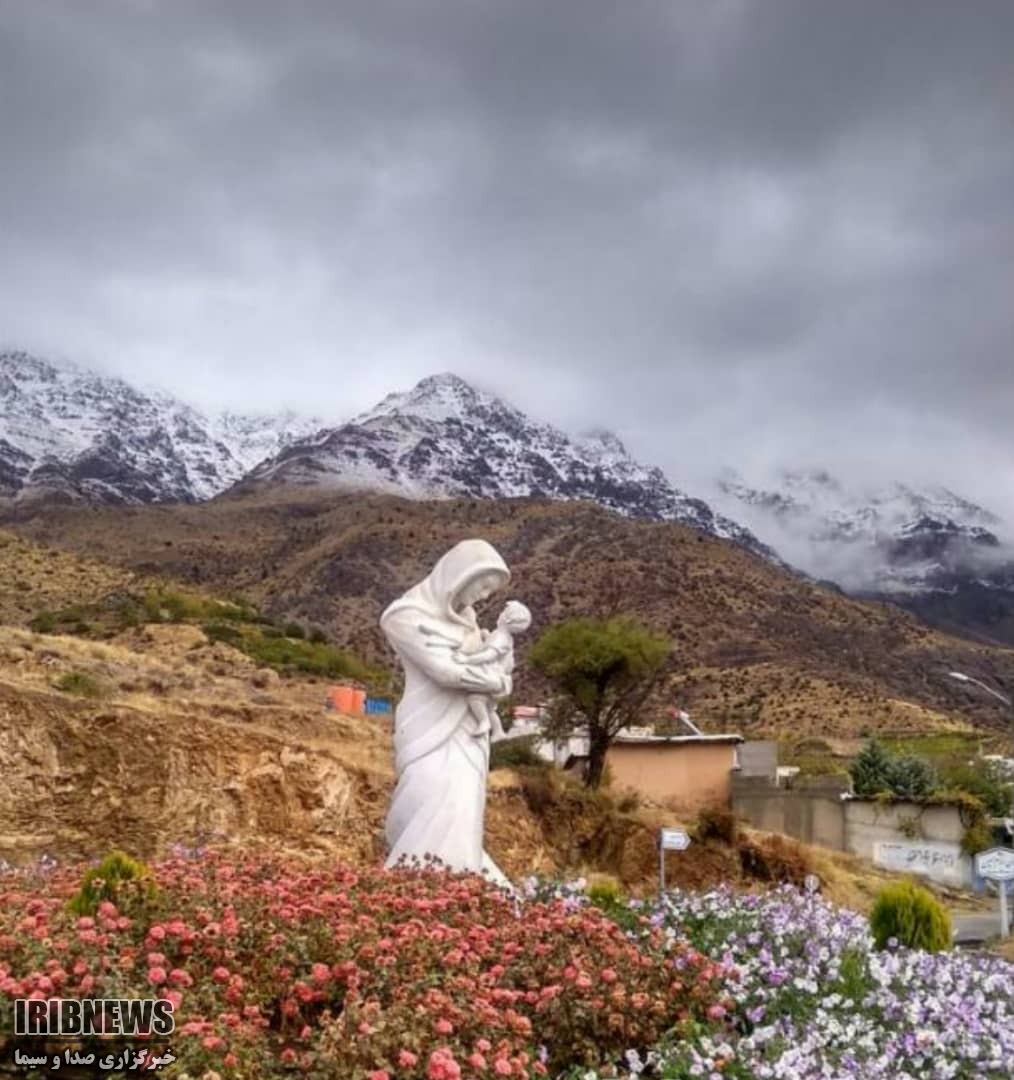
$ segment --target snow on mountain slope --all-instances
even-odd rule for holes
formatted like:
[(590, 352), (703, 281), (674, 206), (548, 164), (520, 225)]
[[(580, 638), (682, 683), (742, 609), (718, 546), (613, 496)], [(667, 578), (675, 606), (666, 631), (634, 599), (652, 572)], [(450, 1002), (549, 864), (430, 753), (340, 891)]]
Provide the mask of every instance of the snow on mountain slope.
[(805, 472), (784, 471), (765, 487), (752, 486), (729, 470), (719, 480), (717, 505), (741, 518), (785, 559), (816, 577), (831, 580), (854, 594), (892, 599), (940, 626), (1014, 643), (1014, 544), (1009, 527), (993, 513), (940, 485), (920, 487), (897, 482), (876, 488), (846, 485), (824, 470)]
[(212, 497), (238, 480), (258, 461), (320, 426), (320, 421), (285, 414), (277, 417), (244, 417), (231, 414), (210, 418), (166, 393), (145, 393), (122, 380), (63, 364), (57, 365), (24, 352), (0, 352), (0, 497), (21, 499), (46, 494), (100, 502), (198, 501)]
[(628, 516), (681, 522), (734, 542), (770, 558), (772, 554), (748, 530), (673, 487), (660, 470), (637, 463), (614, 434), (598, 431), (574, 438), (547, 424), (534, 421), (512, 406), (452, 374), (427, 376), (408, 392), (394, 393), (347, 424), (295, 443), (250, 473), (250, 484), (290, 483), (393, 493), (413, 498), (475, 497), (488, 499), (531, 496), (555, 499), (586, 499)]

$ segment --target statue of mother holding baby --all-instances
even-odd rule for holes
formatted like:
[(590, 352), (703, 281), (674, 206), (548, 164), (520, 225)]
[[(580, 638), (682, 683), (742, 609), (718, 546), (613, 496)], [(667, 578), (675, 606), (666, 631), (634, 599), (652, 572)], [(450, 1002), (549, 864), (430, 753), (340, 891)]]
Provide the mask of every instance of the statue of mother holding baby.
[(508, 602), (493, 633), (479, 628), (474, 605), (505, 586), (511, 575), (499, 553), (486, 541), (475, 539), (459, 542), (439, 560), (428, 577), (391, 604), (382, 615), (379, 625), (404, 666), (405, 692), (395, 711), (395, 763), (398, 779), (385, 825), (389, 854), (387, 867), (432, 855), (451, 870), (482, 872), (505, 886), (509, 882), (484, 851), (483, 832), (491, 732), (501, 731), (494, 701), (512, 693), (513, 635), (526, 630), (531, 616), (522, 603)]

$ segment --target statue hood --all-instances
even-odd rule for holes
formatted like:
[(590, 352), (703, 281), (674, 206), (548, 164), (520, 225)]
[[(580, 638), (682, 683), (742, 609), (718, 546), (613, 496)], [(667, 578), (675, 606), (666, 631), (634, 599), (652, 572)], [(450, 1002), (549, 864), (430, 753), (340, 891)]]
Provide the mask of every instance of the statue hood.
[(394, 613), (412, 609), (431, 617), (467, 626), (474, 624), (474, 615), (470, 618), (468, 613), (455, 611), (452, 602), (465, 586), (480, 576), (490, 573), (499, 576), (501, 589), (510, 579), (510, 572), (505, 562), (493, 546), (482, 539), (468, 539), (458, 543), (440, 558), (429, 575), (386, 608), (381, 617), (381, 628)]

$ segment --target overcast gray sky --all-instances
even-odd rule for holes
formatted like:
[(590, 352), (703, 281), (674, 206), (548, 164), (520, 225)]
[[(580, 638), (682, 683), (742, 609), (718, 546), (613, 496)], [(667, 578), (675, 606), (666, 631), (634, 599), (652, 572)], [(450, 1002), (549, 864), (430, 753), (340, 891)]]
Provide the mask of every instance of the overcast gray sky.
[(289, 0), (0, 0), (0, 340), (159, 384), (206, 407), (295, 407), (341, 418), (433, 371), (452, 370), (501, 392), (532, 413), (572, 428), (604, 423), (687, 485), (729, 463), (754, 471), (772, 461), (823, 462), (853, 475), (942, 479), (1014, 516), (1014, 4), (1007, 0), (495, 0)]

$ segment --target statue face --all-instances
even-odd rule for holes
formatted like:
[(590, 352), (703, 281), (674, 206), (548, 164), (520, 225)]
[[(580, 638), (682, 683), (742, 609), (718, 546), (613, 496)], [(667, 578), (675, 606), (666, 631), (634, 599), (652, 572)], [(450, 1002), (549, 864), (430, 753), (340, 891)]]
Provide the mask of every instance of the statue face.
[(475, 604), (486, 598), (496, 591), (500, 583), (498, 574), (487, 573), (478, 576), (462, 588), (455, 599), (455, 607), (461, 609)]

